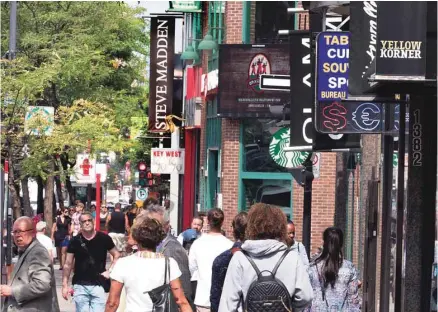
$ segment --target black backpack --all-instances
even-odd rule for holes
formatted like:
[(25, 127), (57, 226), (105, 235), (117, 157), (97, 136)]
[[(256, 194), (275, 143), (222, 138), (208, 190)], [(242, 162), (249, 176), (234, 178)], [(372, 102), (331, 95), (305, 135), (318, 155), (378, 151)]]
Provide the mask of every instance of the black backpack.
[[(280, 280), (275, 277), (277, 271), (280, 265), (291, 249), (287, 249), (283, 254), (271, 272), (267, 270), (260, 272), (253, 260), (245, 251), (241, 250), (257, 273), (257, 279), (251, 283), (244, 301), (244, 312), (273, 312), (292, 311), (292, 302), (291, 297), (287, 288)], [(270, 273), (267, 275), (261, 275), (265, 272)]]

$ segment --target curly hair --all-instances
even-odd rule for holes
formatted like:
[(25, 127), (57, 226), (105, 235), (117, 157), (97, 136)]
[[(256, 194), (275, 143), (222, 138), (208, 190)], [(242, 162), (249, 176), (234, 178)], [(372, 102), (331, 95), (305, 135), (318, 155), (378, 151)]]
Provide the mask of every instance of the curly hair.
[(143, 248), (154, 251), (156, 250), (156, 248), (166, 236), (164, 229), (160, 222), (154, 219), (145, 218), (138, 224), (132, 228), (132, 236), (135, 241)]
[(287, 221), (286, 216), (280, 208), (262, 203), (258, 203), (251, 206), (248, 214), (248, 218), (245, 236), (249, 240), (254, 240), (275, 239), (287, 243)]

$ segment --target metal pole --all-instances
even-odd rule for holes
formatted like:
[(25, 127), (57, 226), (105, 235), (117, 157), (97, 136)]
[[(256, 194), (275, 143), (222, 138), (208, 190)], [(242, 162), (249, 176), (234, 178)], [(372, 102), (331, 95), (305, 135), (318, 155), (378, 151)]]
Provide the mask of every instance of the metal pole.
[(303, 165), (306, 167), (302, 171), (304, 183), (304, 188), (303, 211), (303, 243), (306, 249), (307, 254), (310, 259), (311, 241), (311, 217), (312, 195), (312, 183), (314, 178), (311, 158), (310, 156)]
[(98, 232), (100, 229), (100, 216), (101, 198), (100, 200), (101, 194), (101, 176), (98, 172), (96, 175), (96, 210), (95, 227)]
[[(391, 242), (390, 238), (391, 234), (392, 204), (392, 195), (391, 197), (393, 174), (393, 166), (392, 161), (394, 144), (392, 135), (388, 134), (385, 134), (383, 140), (383, 161), (382, 178), (383, 182), (382, 189), (382, 215), (381, 258), (381, 277), (380, 300), (380, 312), (385, 312), (389, 311), (389, 297), (391, 253)], [(393, 125), (392, 114), (392, 106), (385, 104), (385, 130), (390, 131)]]
[(404, 215), (404, 190), (405, 192), (404, 183), (405, 155), (405, 134), (406, 122), (405, 124), (406, 116), (406, 106), (404, 103), (400, 103), (399, 126), (399, 135), (398, 158), (399, 158), (398, 165), (398, 173), (397, 180), (398, 178), (397, 199), (397, 217), (396, 225), (397, 229), (396, 236), (396, 252), (395, 283), (395, 311), (402, 311), (402, 287), (403, 283), (402, 276), (403, 250), (403, 237)]

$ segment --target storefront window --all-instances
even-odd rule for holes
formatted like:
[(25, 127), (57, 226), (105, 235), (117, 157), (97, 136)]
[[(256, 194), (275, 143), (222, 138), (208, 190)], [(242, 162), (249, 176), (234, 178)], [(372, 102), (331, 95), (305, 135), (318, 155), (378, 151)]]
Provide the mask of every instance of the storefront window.
[(264, 203), (277, 206), (283, 209), (288, 218), (291, 218), (291, 180), (277, 180), (255, 179), (243, 179), (245, 202), (245, 207), (242, 207), (242, 210), (248, 210), (254, 203)]
[(243, 121), (244, 132), (243, 139), (243, 146), (244, 160), (242, 170), (248, 172), (286, 172), (284, 168), (275, 163), (269, 152), (269, 146), (273, 135), (284, 126), (279, 125), (279, 120), (263, 119), (247, 119)]

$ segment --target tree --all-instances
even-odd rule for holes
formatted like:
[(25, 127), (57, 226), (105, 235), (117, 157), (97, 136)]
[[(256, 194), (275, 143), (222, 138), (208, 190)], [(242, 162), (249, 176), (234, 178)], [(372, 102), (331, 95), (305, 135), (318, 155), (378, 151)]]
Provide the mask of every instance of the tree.
[[(2, 119), (6, 127), (2, 128), (2, 159), (8, 158), (16, 171), (10, 189), (15, 188), (14, 205), (15, 217), (21, 214), (16, 185), (24, 178), (42, 178), (46, 186), (45, 212), (52, 208), (53, 182), (59, 178), (69, 185), (69, 172), (74, 165), (76, 154), (86, 147), (81, 142), (92, 140), (93, 151), (106, 151), (110, 148), (122, 152), (129, 144), (117, 140), (119, 129), (130, 126), (131, 116), (144, 116), (143, 105), (146, 98), (145, 77), (147, 49), (149, 41), (148, 35), (144, 30), (144, 22), (139, 16), (143, 9), (134, 9), (122, 3), (114, 2), (20, 2), (18, 10), (18, 53), (15, 61), (1, 61), (2, 88), (1, 93), (2, 104), (1, 109)], [(55, 109), (55, 123), (52, 135), (33, 136), (25, 132), (24, 121), (28, 105), (35, 106), (49, 106)], [(2, 3), (1, 39), (2, 51), (7, 51), (9, 24), (8, 26), (9, 3)], [(42, 128), (44, 122), (40, 120), (32, 126)], [(53, 222), (45, 215), (46, 222)], [(66, 115), (74, 118), (68, 121)], [(104, 117), (105, 124), (99, 119)]]

